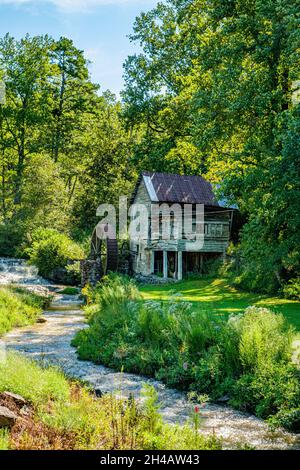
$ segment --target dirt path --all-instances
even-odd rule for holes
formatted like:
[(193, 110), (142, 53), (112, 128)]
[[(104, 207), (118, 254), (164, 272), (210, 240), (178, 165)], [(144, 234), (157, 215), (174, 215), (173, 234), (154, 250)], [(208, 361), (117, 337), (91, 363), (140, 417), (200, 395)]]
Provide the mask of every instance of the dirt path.
[[(85, 327), (85, 322), (78, 298), (70, 296), (56, 294), (49, 310), (44, 313), (45, 323), (15, 330), (7, 335), (4, 340), (8, 348), (21, 352), (34, 359), (58, 365), (70, 376), (84, 380), (103, 393), (121, 390), (122, 395), (127, 396), (131, 393), (138, 396), (145, 382), (155, 386), (159, 394), (159, 399), (162, 404), (161, 412), (165, 420), (172, 423), (185, 423), (191, 413), (191, 407), (186, 398), (185, 394), (165, 387), (162, 383), (133, 374), (120, 373), (100, 365), (96, 365), (90, 362), (84, 362), (77, 359), (76, 350), (69, 345), (71, 341), (77, 331)], [(270, 433), (267, 426), (263, 421), (230, 408), (214, 404), (207, 404), (203, 410), (203, 433), (215, 432), (219, 436), (223, 436), (225, 448), (236, 448), (238, 444), (246, 444), (259, 449), (300, 449), (300, 437), (282, 432)]]

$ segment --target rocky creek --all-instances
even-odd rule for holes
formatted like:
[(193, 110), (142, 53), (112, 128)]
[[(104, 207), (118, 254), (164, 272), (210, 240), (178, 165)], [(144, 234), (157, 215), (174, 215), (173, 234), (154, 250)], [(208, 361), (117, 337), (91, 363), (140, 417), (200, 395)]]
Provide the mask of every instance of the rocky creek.
[[(61, 367), (67, 375), (85, 381), (100, 393), (116, 393), (123, 396), (133, 394), (138, 397), (144, 383), (152, 384), (158, 392), (162, 416), (166, 422), (184, 424), (191, 414), (192, 406), (184, 393), (168, 388), (158, 381), (137, 375), (119, 372), (91, 362), (78, 360), (75, 349), (70, 345), (72, 339), (78, 330), (86, 327), (80, 296), (71, 296), (60, 294), (62, 286), (54, 286), (38, 276), (36, 268), (28, 267), (24, 260), (1, 259), (0, 261), (0, 285), (14, 283), (37, 291), (46, 289), (53, 294), (53, 300), (48, 310), (44, 312), (45, 323), (39, 323), (35, 325), (14, 330), (2, 338), (7, 348), (17, 351), (37, 361), (41, 361)], [(213, 432), (223, 438), (224, 448), (233, 449), (246, 445), (256, 449), (300, 449), (300, 436), (278, 430), (272, 433), (265, 422), (253, 416), (238, 411), (220, 404), (208, 403), (202, 408), (202, 431), (206, 434)]]

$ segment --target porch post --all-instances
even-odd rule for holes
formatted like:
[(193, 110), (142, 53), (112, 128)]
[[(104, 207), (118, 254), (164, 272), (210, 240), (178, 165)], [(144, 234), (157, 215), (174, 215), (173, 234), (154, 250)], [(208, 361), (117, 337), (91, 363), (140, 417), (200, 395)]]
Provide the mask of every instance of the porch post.
[(150, 274), (154, 274), (154, 267), (155, 269), (154, 262), (155, 252), (153, 251), (151, 251), (150, 254)]
[(168, 277), (168, 253), (165, 249), (163, 252), (163, 275), (164, 279), (167, 279)]
[(178, 267), (178, 271), (177, 276), (178, 280), (182, 280), (182, 251), (178, 251), (178, 261), (177, 265)]

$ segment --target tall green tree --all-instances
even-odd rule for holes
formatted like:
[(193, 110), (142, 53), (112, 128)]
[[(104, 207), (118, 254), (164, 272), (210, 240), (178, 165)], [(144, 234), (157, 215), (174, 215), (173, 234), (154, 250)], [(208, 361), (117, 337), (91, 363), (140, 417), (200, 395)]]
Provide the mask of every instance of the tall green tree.
[(79, 234), (77, 229), (91, 231), (95, 222), (96, 209), (101, 202), (115, 202), (118, 195), (128, 191), (131, 186), (133, 170), (130, 151), (134, 135), (127, 132), (120, 117), (121, 106), (109, 92), (99, 95), (99, 85), (93, 84), (89, 76), (88, 63), (82, 51), (77, 49), (69, 38), (61, 38), (57, 41), (47, 36), (27, 37), (18, 41), (8, 35), (0, 41), (0, 70), (6, 85), (6, 102), (0, 105), (0, 251), (5, 254), (14, 254), (14, 248), (24, 244), (38, 227), (51, 228), (68, 233)]
[(120, 117), (121, 111), (121, 105), (116, 100), (115, 96), (107, 91), (98, 100), (95, 115), (89, 121), (90, 127), (85, 136), (83, 151), (85, 158), (83, 170), (78, 176), (78, 183), (79, 187), (74, 204), (73, 213), (81, 229), (89, 229), (97, 223), (96, 210), (101, 203), (112, 203), (118, 208), (119, 196), (130, 196), (137, 177), (137, 171), (132, 162), (132, 151), (136, 135), (129, 135)]
[[(221, 186), (222, 194), (237, 204), (249, 219), (242, 235), (241, 254), (243, 261), (243, 270), (240, 279), (246, 286), (255, 289), (274, 290), (288, 279), (299, 274), (299, 191), (299, 104), (293, 97), (299, 82), (300, 63), (299, 58), (299, 0), (170, 0), (138, 18), (135, 24), (133, 39), (140, 42), (143, 50), (141, 55), (130, 58), (126, 65), (125, 116), (133, 126), (144, 126), (143, 142), (154, 142), (143, 161), (154, 169), (163, 168), (179, 172), (200, 172)], [(159, 147), (160, 156), (155, 163), (152, 157)], [(184, 152), (187, 158), (183, 168), (181, 156)], [(149, 121), (157, 124), (149, 129)]]
[(140, 129), (140, 138), (136, 145), (134, 156), (137, 165), (143, 169), (154, 169), (158, 171), (173, 171), (191, 173), (200, 173), (203, 169), (202, 157), (192, 141), (190, 113), (187, 97), (184, 93), (186, 86), (183, 78), (188, 75), (193, 66), (193, 51), (187, 47), (181, 34), (180, 27), (181, 20), (178, 2), (171, 1), (163, 3), (159, 3), (157, 7), (148, 13), (144, 13), (136, 20), (131, 37), (132, 41), (139, 42), (142, 47), (142, 54), (130, 56), (125, 63), (125, 89), (123, 93), (124, 106), (123, 115), (128, 127), (132, 129), (132, 126)]
[[(1, 106), (1, 123), (2, 161), (2, 185), (5, 184), (5, 178), (11, 168), (14, 172), (12, 180), (14, 197), (14, 204), (19, 205), (22, 199), (22, 189), (24, 170), (30, 154), (40, 151), (39, 130), (45, 123), (47, 108), (47, 89), (46, 84), (49, 73), (49, 49), (51, 42), (49, 36), (31, 38), (27, 36), (18, 42), (7, 34), (0, 42), (0, 65), (4, 73), (6, 93), (6, 104)], [(4, 198), (1, 204), (5, 204)]]
[(83, 169), (82, 161), (86, 158), (82, 153), (86, 134), (89, 130), (91, 122), (96, 113), (99, 86), (91, 82), (88, 69), (88, 63), (82, 51), (76, 48), (71, 40), (61, 37), (58, 41), (54, 41), (50, 50), (50, 58), (54, 73), (49, 82), (49, 91), (51, 98), (51, 111), (48, 124), (45, 143), (51, 150), (51, 154), (54, 161), (59, 163), (64, 174), (68, 190), (70, 203), (73, 199), (78, 183), (78, 175)]

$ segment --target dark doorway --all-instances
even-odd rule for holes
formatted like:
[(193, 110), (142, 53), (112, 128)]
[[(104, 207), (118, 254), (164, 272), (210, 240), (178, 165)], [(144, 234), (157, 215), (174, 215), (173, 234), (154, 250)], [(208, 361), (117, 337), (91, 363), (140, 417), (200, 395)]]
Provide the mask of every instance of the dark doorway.
[(221, 253), (210, 253), (188, 252), (183, 252), (183, 276), (194, 274), (206, 274), (210, 264), (216, 259), (221, 257)]
[[(176, 277), (177, 269), (177, 252), (168, 251), (167, 253), (168, 259), (168, 277), (173, 278), (171, 277)], [(161, 276), (163, 275), (163, 251), (155, 251), (154, 254), (154, 274)]]
[(154, 274), (160, 276), (164, 275), (163, 274), (163, 252), (161, 251), (154, 251)]
[(175, 278), (177, 274), (177, 252), (168, 251), (168, 277), (173, 278)]

